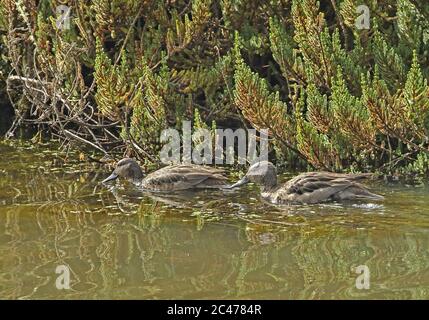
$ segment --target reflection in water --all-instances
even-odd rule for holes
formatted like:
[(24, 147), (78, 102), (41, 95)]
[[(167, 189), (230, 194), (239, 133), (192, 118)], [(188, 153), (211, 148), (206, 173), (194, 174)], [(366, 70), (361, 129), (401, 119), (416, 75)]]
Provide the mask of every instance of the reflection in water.
[[(235, 191), (201, 191), (166, 195), (142, 193), (128, 184), (118, 184), (108, 187), (99, 184), (105, 174), (105, 170), (71, 161), (75, 155), (71, 154), (66, 166), (59, 155), (40, 148), (26, 150), (26, 146), (12, 148), (0, 144), (1, 157), (0, 162), (0, 299), (79, 298), (244, 298), (304, 299), (343, 298), (404, 298), (427, 299), (429, 295), (429, 210), (428, 189), (376, 185), (386, 197), (385, 204), (354, 203), (280, 207), (261, 202), (257, 189), (247, 188)], [(55, 286), (57, 265), (67, 265), (71, 272), (71, 290), (58, 290)], [(370, 272), (370, 290), (358, 290), (355, 286), (357, 275), (353, 269), (360, 265), (368, 265)]]

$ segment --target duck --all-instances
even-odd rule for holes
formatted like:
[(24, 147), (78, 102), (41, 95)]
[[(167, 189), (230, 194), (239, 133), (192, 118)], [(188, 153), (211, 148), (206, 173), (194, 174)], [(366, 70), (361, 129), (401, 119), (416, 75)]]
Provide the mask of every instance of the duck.
[(332, 201), (359, 200), (384, 200), (383, 196), (371, 192), (364, 186), (357, 182), (372, 176), (372, 174), (346, 174), (327, 172), (308, 172), (300, 174), (283, 184), (277, 183), (277, 173), (276, 168), (270, 161), (262, 161), (252, 164), (243, 178), (234, 184), (230, 185), (229, 188), (235, 188), (250, 182), (253, 182), (261, 186), (261, 197), (274, 204), (314, 204)]
[(191, 189), (214, 188), (220, 188), (227, 187), (227, 179), (224, 175), (222, 170), (202, 165), (186, 164), (180, 164), (167, 166), (149, 174), (145, 177), (141, 168), (135, 160), (131, 158), (124, 158), (118, 162), (112, 174), (102, 181), (103, 184), (121, 178), (125, 179), (137, 185), (144, 190), (149, 191), (177, 191)]

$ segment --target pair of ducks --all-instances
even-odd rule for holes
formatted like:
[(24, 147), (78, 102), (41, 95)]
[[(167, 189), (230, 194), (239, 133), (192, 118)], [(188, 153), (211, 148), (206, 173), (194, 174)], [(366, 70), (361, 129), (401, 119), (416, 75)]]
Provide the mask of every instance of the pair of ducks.
[(243, 178), (234, 184), (228, 185), (222, 170), (205, 166), (184, 164), (167, 166), (144, 177), (142, 170), (135, 160), (128, 157), (119, 161), (114, 171), (103, 183), (120, 178), (127, 179), (147, 191), (160, 191), (166, 192), (177, 191), (195, 188), (217, 188), (232, 189), (250, 182), (260, 184), (262, 197), (275, 204), (312, 204), (330, 201), (357, 200), (383, 200), (382, 196), (372, 193), (364, 186), (357, 182), (372, 175), (370, 174), (344, 174), (325, 172), (310, 172), (301, 174), (282, 185), (278, 185), (276, 168), (271, 162), (263, 161), (253, 164)]

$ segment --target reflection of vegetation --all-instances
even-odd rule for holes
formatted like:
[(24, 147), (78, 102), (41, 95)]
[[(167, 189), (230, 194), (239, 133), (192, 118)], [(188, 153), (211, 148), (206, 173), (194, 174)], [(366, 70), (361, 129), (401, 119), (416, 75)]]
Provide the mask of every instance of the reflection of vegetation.
[(274, 138), (278, 159), (288, 158), (294, 164), (306, 163), (314, 167), (332, 170), (375, 170), (426, 173), (428, 166), (429, 117), (428, 56), (429, 36), (428, 7), (412, 0), (366, 1), (370, 11), (370, 30), (358, 30), (355, 25), (359, 0), (332, 1), (320, 4), (315, 0), (257, 1), (238, 0), (150, 1), (65, 1), (72, 7), (73, 17), (70, 30), (57, 30), (55, 22), (55, 8), (61, 1), (24, 1), (4, 0), (1, 5), (0, 28), (7, 26), (7, 36), (3, 39), (13, 73), (8, 80), (19, 121), (47, 125), (64, 139), (77, 141), (103, 152), (128, 151), (148, 161), (157, 161), (160, 129), (170, 126), (180, 126), (182, 120), (204, 119), (205, 123), (194, 121), (196, 126), (211, 126), (213, 121), (229, 125), (238, 123), (241, 114), (256, 128), (268, 128)]
[[(6, 208), (0, 218), (0, 233), (3, 240), (0, 246), (3, 267), (0, 276), (0, 296), (6, 298), (29, 297), (96, 297), (100, 298), (117, 297), (161, 298), (182, 297), (188, 298), (223, 297), (323, 298), (332, 297), (365, 297), (369, 294), (374, 296), (393, 297), (426, 298), (427, 293), (417, 285), (415, 275), (428, 267), (427, 244), (411, 236), (404, 238), (397, 231), (385, 232), (381, 238), (366, 231), (352, 231), (335, 227), (318, 227), (318, 232), (311, 232), (311, 227), (268, 228), (252, 224), (244, 229), (235, 226), (208, 224), (199, 232), (194, 225), (176, 222), (164, 216), (154, 220), (152, 214), (128, 216), (109, 216), (91, 212), (70, 214), (69, 210), (63, 206), (57, 205), (33, 215), (37, 206), (22, 206), (19, 210)], [(72, 269), (73, 291), (60, 293), (54, 288), (55, 268), (59, 264), (66, 264)], [(371, 269), (372, 289), (370, 293), (354, 290), (355, 275), (350, 267), (366, 263)]]
[[(116, 195), (107, 189), (98, 187), (98, 178), (91, 168), (72, 161), (58, 170), (59, 164), (49, 169), (53, 157), (42, 148), (25, 149), (30, 145), (19, 146), (20, 153), (1, 145), (0, 188), (0, 298), (284, 298), (410, 298), (423, 299), (428, 297), (426, 271), (429, 267), (428, 241), (425, 234), (428, 224), (426, 215), (415, 213), (415, 206), (407, 211), (402, 207), (387, 207), (372, 214), (363, 214), (362, 210), (344, 206), (277, 207), (250, 200), (249, 190), (231, 193), (228, 198), (236, 207), (224, 202), (223, 196), (204, 192), (192, 193), (193, 198), (176, 198), (187, 205), (183, 207), (168, 205), (158, 199), (146, 198), (118, 185)], [(71, 268), (72, 291), (58, 291), (55, 287), (55, 267), (61, 263)], [(357, 276), (351, 268), (363, 264), (368, 265), (371, 273), (371, 291), (357, 290), (354, 285)], [(395, 196), (405, 208), (407, 195)], [(397, 211), (405, 211), (399, 217)]]
[[(334, 224), (346, 220), (333, 217), (317, 223), (317, 218), (299, 216), (283, 218), (277, 214), (260, 218), (247, 218), (245, 223), (224, 218), (218, 222), (207, 223), (201, 228), (193, 224), (180, 221), (191, 216), (192, 210), (167, 208), (169, 214), (160, 214), (161, 207), (156, 202), (148, 203), (142, 202), (136, 214), (107, 216), (104, 209), (117, 200), (108, 192), (94, 193), (85, 181), (69, 199), (51, 195), (54, 191), (62, 193), (61, 180), (52, 179), (50, 185), (41, 183), (39, 188), (22, 189), (20, 197), (2, 207), (0, 219), (0, 251), (3, 266), (0, 275), (0, 296), (4, 298), (69, 297), (79, 298), (88, 297), (107, 298), (111, 297), (168, 298), (174, 297), (195, 298), (213, 297), (238, 298), (261, 297), (286, 298), (376, 297), (394, 297), (427, 298), (427, 293), (421, 287), (421, 280), (416, 275), (427, 269), (429, 259), (426, 240), (409, 235), (403, 236), (400, 231), (384, 231), (381, 237), (370, 230), (359, 230)], [(54, 288), (55, 267), (59, 264), (67, 264), (72, 270), (72, 292), (59, 292)], [(354, 288), (355, 274), (350, 268), (363, 264), (370, 266), (372, 283), (371, 292), (363, 292)], [(18, 190), (29, 182), (25, 180), (14, 182)], [(12, 180), (1, 179), (0, 184), (2, 191)], [(370, 226), (371, 216), (360, 222)], [(40, 176), (32, 175), (31, 179), (40, 180)], [(87, 199), (79, 202), (72, 198)], [(29, 204), (15, 207), (20, 203)]]

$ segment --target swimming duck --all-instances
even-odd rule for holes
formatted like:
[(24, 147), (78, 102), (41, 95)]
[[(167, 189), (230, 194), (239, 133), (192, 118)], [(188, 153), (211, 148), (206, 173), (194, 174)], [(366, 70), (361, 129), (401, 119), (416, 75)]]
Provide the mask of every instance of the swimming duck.
[(327, 172), (310, 172), (301, 174), (281, 185), (277, 184), (277, 175), (275, 166), (271, 162), (265, 161), (255, 163), (251, 166), (245, 176), (238, 182), (229, 187), (234, 188), (250, 182), (254, 182), (261, 185), (261, 191), (262, 197), (275, 204), (312, 204), (330, 201), (353, 200), (383, 200), (382, 196), (372, 193), (365, 187), (355, 181), (368, 178), (372, 174), (343, 174)]
[(171, 165), (160, 169), (144, 177), (142, 169), (134, 159), (128, 158), (124, 158), (118, 162), (115, 169), (111, 175), (101, 182), (104, 183), (114, 180), (120, 177), (128, 180), (136, 184), (144, 190), (153, 191), (175, 191), (196, 188), (219, 188), (226, 187), (227, 178), (223, 175), (223, 171), (218, 169), (205, 166), (187, 164)]

